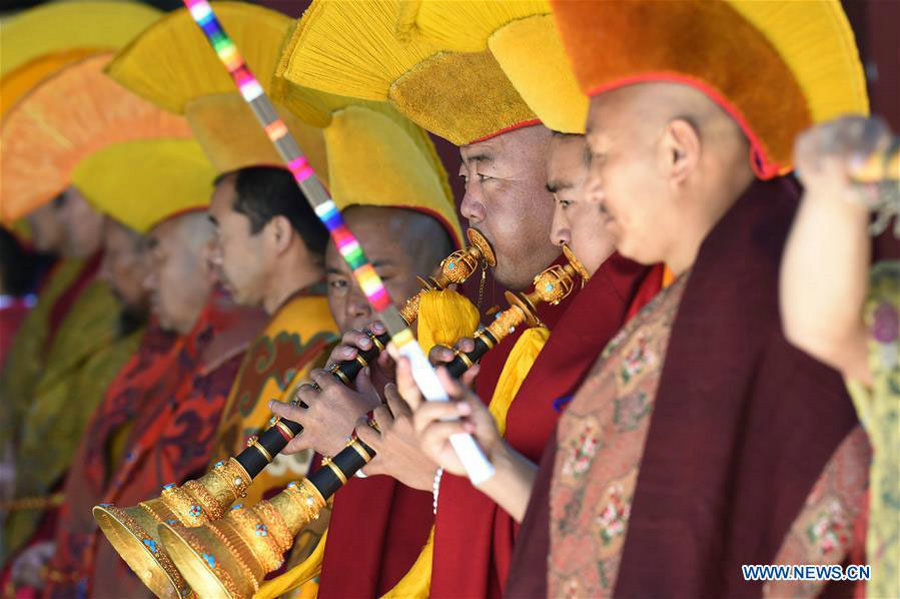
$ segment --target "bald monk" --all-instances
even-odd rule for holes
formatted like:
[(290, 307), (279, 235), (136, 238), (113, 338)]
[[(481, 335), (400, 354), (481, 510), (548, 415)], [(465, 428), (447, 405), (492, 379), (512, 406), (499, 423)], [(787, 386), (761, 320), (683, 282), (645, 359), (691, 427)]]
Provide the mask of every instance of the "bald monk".
[[(507, 590), (509, 596), (610, 595), (615, 589), (628, 595), (665, 592), (655, 585), (674, 582), (650, 573), (677, 563), (685, 573), (743, 563), (772, 563), (794, 518), (803, 518), (805, 502), (821, 475), (826, 496), (850, 516), (861, 486), (851, 488), (849, 494), (828, 484), (835, 460), (852, 469), (868, 451), (859, 441), (851, 406), (834, 372), (788, 345), (781, 334), (776, 299), (777, 258), (795, 207), (795, 188), (789, 180), (757, 181), (747, 161), (749, 142), (736, 122), (705, 94), (683, 84), (649, 83), (609, 91), (592, 98), (587, 130), (591, 164), (586, 193), (602, 210), (605, 230), (614, 237), (619, 252), (643, 263), (664, 262), (677, 278), (606, 347), (558, 423), (554, 460), (545, 460), (528, 509), (546, 512), (520, 539)], [(491, 454), (492, 442), (473, 398), (456, 385), (446, 385), (464, 404), (423, 406), (415, 417), (427, 440), (429, 429), (474, 431)], [(703, 565), (708, 546), (699, 535), (688, 547), (659, 529), (677, 513), (688, 530), (716, 534), (729, 522), (743, 527), (760, 542), (736, 545), (712, 565)], [(783, 479), (774, 466), (792, 452), (797, 453)], [(474, 421), (449, 424), (437, 420), (456, 413)], [(717, 507), (685, 514), (681, 511), (700, 502)], [(720, 496), (721, 483), (735, 489), (731, 503)], [(815, 403), (818, 418), (815, 424), (801, 415)], [(729, 459), (711, 461), (711, 446)], [(760, 495), (752, 506), (736, 498)], [(741, 430), (756, 431), (740, 445)], [(692, 364), (704, 364), (704, 375), (694, 371)], [(650, 418), (659, 423), (648, 438)], [(540, 537), (549, 533), (549, 554)], [(729, 582), (740, 574), (726, 570)], [(703, 406), (688, 412), (691, 401)], [(647, 562), (647, 555), (668, 556)]]
[[(204, 211), (195, 210), (177, 215), (156, 225), (149, 233), (151, 264), (150, 273), (145, 282), (151, 294), (151, 307), (161, 326), (178, 334), (174, 360), (158, 382), (169, 387), (168, 377), (172, 377), (170, 392), (146, 397), (126, 433), (121, 459), (98, 490), (102, 495), (99, 501), (129, 506), (159, 494), (162, 485), (172, 482), (179, 484), (202, 473), (208, 465), (225, 401), (245, 351), (264, 323), (263, 317), (258, 311), (237, 307), (217, 289), (218, 279), (212, 260), (215, 244), (215, 230)], [(63, 597), (75, 585), (81, 585), (93, 597), (125, 596), (138, 597), (149, 592), (107, 543), (99, 543), (98, 530), (91, 521), (80, 530), (87, 538), (75, 536), (83, 550), (75, 555), (75, 575), (54, 592)]]

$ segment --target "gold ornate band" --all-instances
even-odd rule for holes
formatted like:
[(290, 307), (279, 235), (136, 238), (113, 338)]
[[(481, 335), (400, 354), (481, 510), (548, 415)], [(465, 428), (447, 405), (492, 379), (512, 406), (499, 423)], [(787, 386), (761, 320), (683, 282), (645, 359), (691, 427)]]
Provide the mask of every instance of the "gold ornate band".
[(349, 379), (341, 369), (339, 364), (335, 364), (330, 370), (331, 373), (339, 378), (345, 385), (350, 386), (351, 382)]
[(220, 505), (213, 495), (199, 482), (195, 480), (189, 480), (181, 487), (196, 499), (196, 503), (200, 504), (206, 512), (210, 519), (217, 520), (225, 516), (224, 506)]
[(353, 448), (363, 459), (366, 463), (370, 462), (373, 458), (360, 444), (357, 439), (354, 439), (348, 446)]
[(346, 484), (348, 479), (344, 472), (335, 464), (332, 462), (327, 463), (327, 467), (331, 469), (335, 475), (341, 482), (342, 484)]
[(229, 458), (229, 460), (218, 460), (210, 472), (216, 476), (221, 480), (232, 490), (235, 499), (246, 496), (246, 491), (252, 481), (250, 476), (237, 460), (233, 458)]
[(184, 488), (173, 485), (166, 485), (162, 490), (161, 498), (167, 507), (176, 515), (180, 522), (188, 526), (200, 526), (208, 522), (209, 518), (202, 505), (195, 500)]
[(319, 513), (326, 506), (326, 502), (317, 488), (307, 478), (300, 481), (293, 481), (289, 483), (286, 489), (291, 496), (293, 503), (298, 506), (303, 513), (303, 519), (307, 522), (311, 522), (319, 517)]
[(273, 460), (272, 456), (256, 439), (251, 446), (257, 450), (270, 464)]
[(240, 536), (264, 571), (269, 572), (277, 569), (283, 561), (276, 542), (269, 533), (268, 527), (262, 520), (253, 508), (233, 510), (229, 516), (236, 533)]
[(466, 368), (471, 368), (474, 364), (472, 361), (465, 353), (458, 350), (454, 350), (454, 354), (461, 359), (461, 361), (468, 367)]
[(385, 347), (383, 343), (379, 340), (377, 336), (370, 332), (366, 332), (367, 335), (379, 351), (384, 351)]
[(281, 554), (290, 549), (294, 541), (294, 535), (292, 535), (280, 512), (268, 501), (261, 501), (252, 508), (255, 512), (267, 526), (268, 530), (278, 549)]
[[(194, 535), (190, 530), (183, 527), (177, 527), (177, 533), (198, 555), (203, 556), (204, 564), (217, 578), (233, 597), (240, 597), (242, 594), (240, 589), (236, 584), (231, 576), (211, 552), (211, 548), (206, 548)], [(255, 591), (259, 589), (259, 584), (249, 568), (242, 560), (235, 548), (226, 535), (215, 526), (222, 521), (210, 524), (207, 528), (225, 547), (239, 566), (246, 579), (250, 581)]]

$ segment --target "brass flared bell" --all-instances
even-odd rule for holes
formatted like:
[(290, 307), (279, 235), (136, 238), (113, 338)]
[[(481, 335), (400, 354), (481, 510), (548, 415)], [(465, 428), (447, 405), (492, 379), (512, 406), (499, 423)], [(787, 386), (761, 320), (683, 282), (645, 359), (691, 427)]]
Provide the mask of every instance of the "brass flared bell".
[(493, 268), (496, 264), (496, 257), (490, 244), (478, 230), (469, 227), (466, 232), (470, 245), (463, 249), (454, 251), (440, 262), (438, 274), (426, 278), (416, 277), (424, 289), (408, 299), (400, 309), (401, 315), (409, 325), (417, 319), (420, 300), (424, 292), (431, 290), (442, 290), (453, 284), (462, 284), (482, 266)]
[(537, 316), (537, 306), (542, 303), (555, 305), (567, 297), (575, 287), (575, 281), (579, 278), (584, 282), (588, 277), (587, 272), (571, 251), (566, 251), (566, 257), (570, 262), (564, 265), (553, 265), (540, 273), (533, 279), (533, 291), (529, 293), (519, 293), (505, 292), (505, 296), (511, 307), (518, 308), (524, 316), (523, 320), (531, 326), (539, 325), (539, 320)]
[(164, 486), (160, 497), (139, 503), (137, 506), (122, 508), (107, 503), (94, 506), (92, 513), (101, 530), (120, 556), (150, 590), (159, 597), (180, 599), (192, 595), (189, 586), (165, 551), (159, 537), (158, 528), (160, 524), (198, 526), (223, 517), (227, 509), (237, 498), (245, 495), (251, 480), (245, 469), (232, 457), (229, 461), (220, 461), (204, 476), (180, 486), (169, 484)]
[(169, 556), (198, 597), (240, 599), (252, 597), (266, 575), (282, 566), (284, 553), (291, 547), (294, 538), (304, 526), (316, 519), (327, 503), (319, 491), (308, 478), (290, 484), (285, 490), (267, 501), (262, 501), (251, 507), (235, 506), (224, 518), (194, 527), (166, 521), (159, 524), (159, 536)]

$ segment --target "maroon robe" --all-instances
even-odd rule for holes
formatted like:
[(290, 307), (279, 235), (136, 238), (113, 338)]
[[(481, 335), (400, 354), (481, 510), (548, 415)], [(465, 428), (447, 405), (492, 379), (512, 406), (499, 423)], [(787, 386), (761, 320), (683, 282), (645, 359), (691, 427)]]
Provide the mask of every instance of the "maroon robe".
[[(832, 454), (857, 421), (839, 374), (789, 345), (781, 333), (777, 289), (781, 253), (797, 206), (797, 189), (789, 178), (753, 184), (704, 240), (691, 272), (673, 329), (638, 478), (615, 594), (620, 597), (680, 597), (713, 598), (761, 596), (762, 583), (743, 582), (740, 565), (771, 563), (812, 487)], [(545, 455), (525, 520), (530, 534), (521, 536), (507, 591), (509, 597), (546, 597), (548, 500), (554, 458)]]
[[(554, 400), (572, 392), (608, 341), (624, 323), (635, 301), (646, 303), (660, 288), (662, 268), (643, 267), (614, 253), (597, 271), (583, 290), (567, 300), (568, 306), (546, 307), (541, 316), (552, 328), (551, 335), (525, 379), (508, 412), (506, 439), (518, 451), (536, 463), (540, 459), (547, 438), (554, 431), (558, 413), (553, 407)], [(445, 474), (441, 482), (439, 510), (436, 521), (431, 597), (497, 597), (501, 595), (510, 565), (518, 526), (506, 512), (463, 478)], [(492, 396), (496, 381), (484, 380), (480, 375), (476, 386), (480, 397), (486, 400)]]
[(434, 520), (431, 493), (410, 488), (392, 478), (380, 475), (363, 479), (354, 477), (336, 494), (328, 532), (318, 595), (320, 599), (354, 597), (379, 597), (394, 587), (412, 566), (426, 542)]

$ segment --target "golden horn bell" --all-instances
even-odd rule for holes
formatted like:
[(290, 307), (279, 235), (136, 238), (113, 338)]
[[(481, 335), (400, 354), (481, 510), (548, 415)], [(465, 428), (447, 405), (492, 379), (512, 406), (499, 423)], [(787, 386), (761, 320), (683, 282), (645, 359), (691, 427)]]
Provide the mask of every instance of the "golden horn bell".
[(463, 249), (454, 251), (440, 262), (438, 275), (426, 278), (416, 277), (422, 286), (423, 290), (409, 298), (400, 309), (401, 315), (408, 324), (414, 322), (418, 315), (419, 304), (423, 293), (429, 290), (442, 290), (453, 284), (462, 284), (483, 265), (492, 268), (496, 265), (496, 257), (490, 244), (478, 230), (469, 227), (466, 232), (470, 245)]
[(194, 527), (168, 522), (159, 523), (159, 535), (167, 553), (198, 597), (239, 599), (252, 597), (267, 574), (282, 566), (284, 553), (289, 549), (300, 530), (318, 517), (326, 502), (316, 487), (307, 479), (292, 483), (283, 491), (267, 501), (262, 501), (251, 507), (235, 506), (224, 518)]
[(237, 498), (245, 495), (251, 479), (245, 470), (235, 459), (218, 461), (211, 470), (201, 478), (189, 481), (180, 487), (170, 483), (164, 486), (160, 497), (141, 502), (136, 506), (123, 508), (107, 503), (94, 506), (92, 513), (104, 535), (126, 563), (149, 589), (159, 597), (180, 599), (191, 596), (191, 589), (163, 548), (158, 532), (160, 524), (199, 526), (224, 517), (227, 509)]

